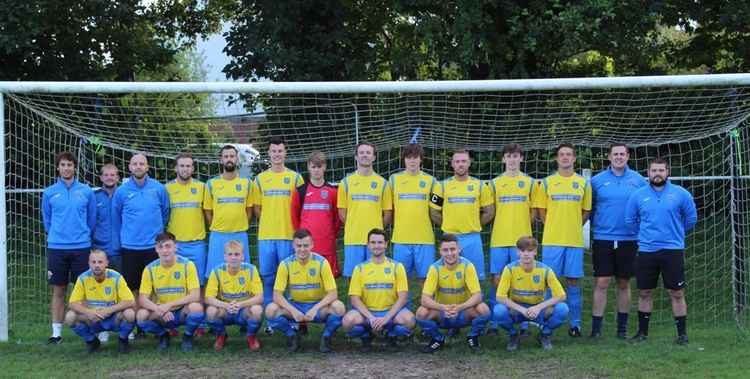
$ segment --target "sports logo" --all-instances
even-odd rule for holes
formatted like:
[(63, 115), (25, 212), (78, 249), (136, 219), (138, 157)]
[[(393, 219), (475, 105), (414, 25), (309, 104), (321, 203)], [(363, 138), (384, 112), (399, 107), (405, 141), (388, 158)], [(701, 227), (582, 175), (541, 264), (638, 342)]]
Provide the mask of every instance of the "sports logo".
[(311, 276), (315, 276), (317, 272), (315, 268), (310, 268), (309, 271), (309, 275)]
[(329, 191), (324, 190), (322, 191), (321, 191), (320, 195), (322, 199), (327, 199), (329, 195), (328, 192)]
[(579, 184), (577, 182), (573, 182), (572, 184), (572, 188), (574, 189), (578, 189), (579, 188)]
[(240, 184), (236, 184), (236, 186), (235, 187), (237, 192), (241, 192), (242, 188), (242, 185)]
[(372, 189), (376, 189), (377, 187), (377, 182), (373, 181), (372, 181), (370, 186), (371, 186)]
[(540, 277), (539, 275), (534, 275), (533, 278), (533, 282), (537, 284), (540, 283), (541, 278)]
[(241, 285), (245, 285), (245, 278), (243, 277), (239, 277), (238, 280), (239, 284)]
[(419, 185), (420, 188), (425, 188), (426, 186), (426, 182), (422, 180), (420, 180)]
[(191, 188), (190, 190), (192, 194), (197, 194), (197, 189), (195, 188)]
[(178, 271), (176, 272), (174, 272), (174, 279), (175, 279), (179, 280), (181, 275), (180, 276), (180, 272)]
[(286, 176), (283, 180), (284, 184), (288, 184), (290, 183), (290, 179), (287, 177)]
[(525, 182), (523, 181), (518, 181), (518, 188), (524, 188), (525, 184)]
[(112, 288), (108, 286), (106, 286), (105, 288), (104, 286), (104, 291), (105, 295), (109, 295), (108, 296), (112, 294)]
[(391, 269), (390, 267), (386, 267), (384, 270), (385, 275), (386, 274), (390, 274), (391, 273)]
[(459, 279), (459, 281), (462, 277), (462, 272), (457, 272), (455, 273), (456, 279)]
[(468, 185), (467, 190), (467, 191), (472, 192), (474, 188), (474, 186), (472, 185)]

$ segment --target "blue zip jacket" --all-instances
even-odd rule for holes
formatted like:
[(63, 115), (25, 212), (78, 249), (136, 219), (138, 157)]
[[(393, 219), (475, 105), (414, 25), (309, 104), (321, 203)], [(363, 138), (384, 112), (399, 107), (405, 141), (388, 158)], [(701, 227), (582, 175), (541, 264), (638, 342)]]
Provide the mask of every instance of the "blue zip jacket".
[(96, 202), (97, 213), (96, 224), (94, 231), (92, 243), (92, 247), (105, 251), (109, 257), (120, 256), (119, 235), (115, 230), (113, 223), (112, 199), (104, 189), (101, 188), (93, 191)]
[(89, 186), (80, 182), (75, 177), (69, 188), (62, 179), (58, 178), (57, 182), (44, 190), (42, 197), (42, 217), (45, 230), (47, 234), (47, 247), (54, 249), (86, 249), (91, 247), (91, 236), (96, 224), (96, 205), (93, 192)]
[(138, 250), (154, 249), (156, 236), (165, 230), (170, 214), (168, 194), (164, 186), (157, 181), (146, 176), (144, 186), (138, 186), (133, 176), (116, 190), (112, 200), (113, 224), (120, 237), (120, 244), (122, 248)]
[(637, 240), (638, 231), (633, 227), (625, 224), (625, 206), (631, 194), (640, 188), (648, 184), (647, 180), (637, 172), (626, 167), (622, 176), (615, 175), (611, 168), (601, 172), (592, 178), (593, 199), (592, 222), (594, 240), (621, 241), (630, 241)]
[(651, 185), (640, 188), (632, 194), (626, 206), (625, 223), (637, 227), (639, 248), (639, 252), (655, 252), (662, 249), (685, 249), (685, 234), (694, 227), (697, 221), (697, 211), (692, 195), (682, 187), (668, 181), (662, 191), (655, 191)]

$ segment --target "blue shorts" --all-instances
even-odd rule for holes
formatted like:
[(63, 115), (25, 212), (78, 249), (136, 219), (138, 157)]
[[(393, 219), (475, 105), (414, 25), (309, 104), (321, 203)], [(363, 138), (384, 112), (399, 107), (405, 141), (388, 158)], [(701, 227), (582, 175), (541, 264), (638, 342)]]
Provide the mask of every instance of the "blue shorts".
[(351, 277), (354, 269), (357, 265), (365, 261), (369, 258), (369, 252), (366, 245), (344, 245), (344, 263), (343, 276), (347, 277)]
[(225, 325), (246, 325), (247, 319), (244, 314), (247, 308), (241, 308), (236, 314), (232, 314), (226, 313), (225, 317), (222, 320)]
[(464, 234), (456, 234), (462, 251), (461, 255), (470, 261), (474, 265), (477, 272), (478, 278), (481, 281), (485, 279), (485, 261), (484, 257), (481, 237), (479, 233), (468, 233)]
[(75, 283), (79, 275), (89, 269), (88, 264), (88, 257), (90, 252), (90, 248), (78, 249), (56, 249), (48, 248), (47, 255), (47, 270), (48, 282), (52, 285), (63, 286), (69, 283)]
[(248, 236), (246, 231), (228, 233), (213, 231), (211, 231), (209, 238), (207, 261), (205, 268), (205, 277), (208, 278), (212, 270), (219, 265), (224, 263), (224, 244), (231, 240), (238, 240), (243, 244), (244, 254), (244, 261), (250, 264), (250, 254)]
[(403, 264), (407, 275), (408, 275), (415, 271), (417, 277), (422, 279), (426, 278), (430, 265), (435, 262), (435, 246), (430, 244), (405, 244), (393, 243), (393, 258), (394, 260)]
[(114, 313), (105, 319), (97, 322), (93, 325), (96, 329), (100, 329), (104, 331), (119, 331), (119, 325), (117, 321), (117, 313)]
[(286, 258), (293, 254), (292, 240), (258, 240), (259, 266), (259, 272), (261, 276), (275, 275), (279, 264)]
[[(301, 302), (297, 302), (290, 300), (287, 301), (292, 305), (299, 311), (304, 314), (305, 314), (319, 302), (313, 302), (307, 303)], [(318, 310), (312, 322), (321, 323), (326, 320), (321, 319), (320, 314), (320, 310)]]
[(542, 246), (542, 262), (552, 269), (558, 277), (575, 278), (581, 278), (584, 276), (583, 265), (583, 247), (551, 246)]
[(197, 241), (177, 241), (176, 245), (177, 247), (177, 254), (192, 261), (195, 264), (199, 278), (201, 286), (205, 286), (207, 279), (206, 272), (206, 266), (207, 254), (206, 249), (207, 247), (205, 241), (199, 240)]
[(465, 313), (464, 309), (458, 313), (457, 317), (451, 318), (446, 318), (443, 311), (440, 312), (440, 318), (439, 327), (443, 329), (457, 329), (465, 327), (472, 324), (466, 320)]
[(502, 273), (505, 266), (514, 261), (518, 259), (518, 252), (516, 246), (512, 247), (492, 247), (490, 250), (490, 273), (498, 275)]

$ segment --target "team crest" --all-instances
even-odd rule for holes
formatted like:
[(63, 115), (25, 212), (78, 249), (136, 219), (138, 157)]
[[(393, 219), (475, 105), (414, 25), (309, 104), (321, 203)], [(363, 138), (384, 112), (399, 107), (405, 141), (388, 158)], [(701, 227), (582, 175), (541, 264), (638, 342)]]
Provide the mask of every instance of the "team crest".
[(320, 193), (322, 199), (327, 199), (329, 194), (328, 195), (328, 191), (324, 190)]
[(197, 194), (197, 189), (195, 188), (191, 188), (190, 190), (192, 194)]
[(540, 283), (541, 278), (540, 277), (539, 275), (534, 275), (533, 278), (533, 282), (537, 284)]
[(105, 295), (109, 295), (108, 296), (112, 294), (112, 288), (108, 286), (106, 287), (104, 287), (104, 291)]
[(237, 192), (241, 192), (242, 190), (242, 185), (240, 184), (236, 184), (236, 186), (235, 187)]
[(377, 182), (373, 181), (371, 183), (371, 187), (372, 189), (376, 189), (377, 187)]
[(180, 276), (180, 272), (178, 271), (176, 272), (174, 272), (174, 279), (179, 280), (181, 275)]
[(287, 177), (286, 176), (283, 180), (284, 184), (288, 184), (290, 183), (290, 179)]
[(525, 187), (525, 183), (523, 181), (519, 181), (518, 184), (518, 188), (523, 188)]
[(384, 270), (385, 275), (386, 274), (390, 274), (391, 273), (391, 269), (390, 267), (386, 267)]
[(309, 275), (311, 276), (315, 276), (317, 272), (315, 268), (310, 268), (309, 271)]
[(239, 277), (238, 280), (239, 284), (241, 285), (245, 285), (245, 278), (243, 277)]
[(474, 188), (474, 186), (472, 185), (468, 185), (467, 190), (467, 191), (472, 192)]
[(572, 188), (574, 189), (578, 189), (579, 188), (579, 184), (577, 182), (573, 182), (572, 184)]
[(422, 180), (420, 180), (419, 185), (420, 188), (425, 188), (426, 186), (426, 182)]
[(456, 279), (460, 280), (462, 277), (462, 272), (456, 272)]

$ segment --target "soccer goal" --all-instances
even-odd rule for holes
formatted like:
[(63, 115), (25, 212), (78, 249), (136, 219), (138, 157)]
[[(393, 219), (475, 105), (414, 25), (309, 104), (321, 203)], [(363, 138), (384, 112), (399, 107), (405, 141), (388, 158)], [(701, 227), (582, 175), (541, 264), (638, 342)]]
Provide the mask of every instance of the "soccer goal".
[[(525, 148), (524, 172), (538, 179), (554, 171), (553, 147), (567, 141), (577, 146), (576, 171), (596, 173), (607, 167), (608, 144), (624, 141), (631, 147), (630, 167), (644, 174), (649, 159), (665, 157), (672, 165), (671, 179), (691, 191), (698, 205), (699, 223), (686, 242), (687, 295), (691, 320), (708, 324), (735, 320), (740, 330), (750, 331), (750, 151), (750, 74), (727, 75), (441, 82), (261, 83), (46, 83), (0, 82), (0, 116), (4, 137), (0, 151), (3, 161), (0, 237), (0, 340), (22, 339), (48, 323), (49, 288), (46, 284), (45, 236), (40, 217), (41, 192), (55, 180), (54, 155), (66, 149), (78, 157), (78, 178), (94, 187), (99, 186), (98, 169), (107, 162), (118, 166), (122, 178), (128, 178), (128, 160), (134, 152), (143, 152), (149, 159), (151, 176), (163, 182), (174, 178), (173, 157), (181, 151), (191, 151), (198, 161), (196, 177), (204, 181), (219, 173), (218, 149), (226, 143), (236, 144), (243, 151), (242, 172), (250, 176), (264, 169), (268, 137), (281, 134), (288, 141), (288, 166), (305, 174), (307, 155), (318, 149), (328, 155), (328, 180), (337, 181), (354, 169), (353, 151), (357, 142), (368, 141), (377, 145), (376, 171), (385, 177), (403, 168), (399, 148), (412, 140), (426, 146), (425, 170), (439, 179), (451, 176), (450, 157), (452, 149), (467, 148), (473, 153), (472, 175), (488, 181), (503, 171), (499, 151), (505, 143), (518, 142)], [(672, 319), (668, 300), (661, 290), (653, 320), (665, 322)], [(587, 254), (584, 308), (590, 309), (591, 265)], [(240, 111), (217, 100), (217, 96), (230, 96), (252, 111)], [(252, 248), (251, 257), (254, 263), (258, 253)]]

